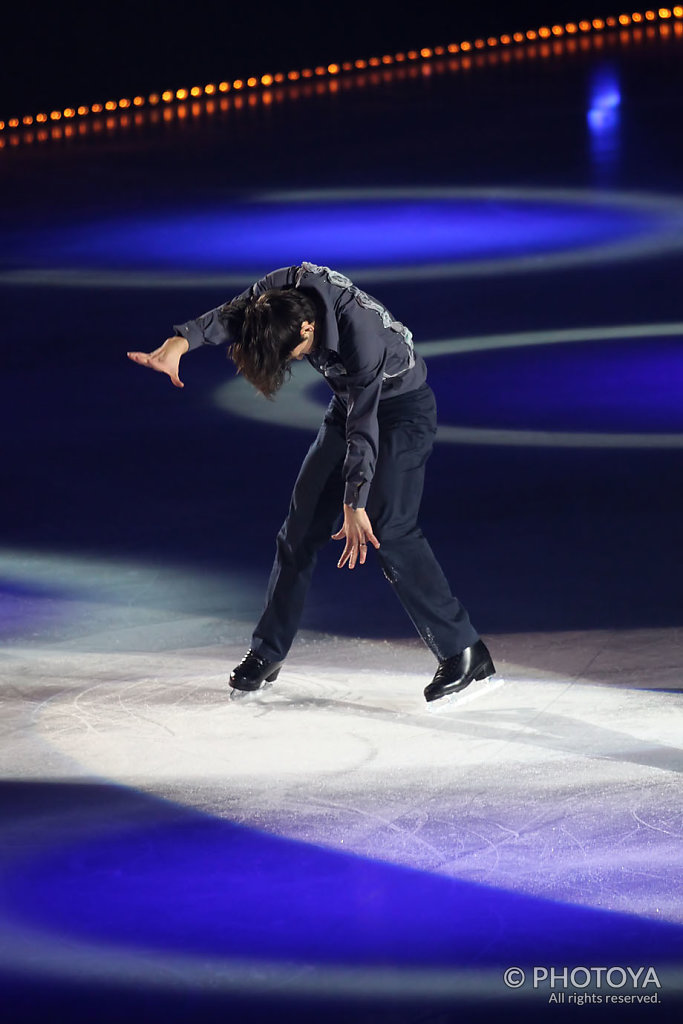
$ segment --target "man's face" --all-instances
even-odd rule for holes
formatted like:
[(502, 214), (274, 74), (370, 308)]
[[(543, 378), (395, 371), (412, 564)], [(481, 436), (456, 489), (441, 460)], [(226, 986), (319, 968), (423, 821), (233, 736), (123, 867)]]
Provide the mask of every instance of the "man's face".
[(301, 341), (291, 352), (289, 358), (299, 360), (312, 351), (315, 341), (315, 322), (303, 321), (300, 331)]

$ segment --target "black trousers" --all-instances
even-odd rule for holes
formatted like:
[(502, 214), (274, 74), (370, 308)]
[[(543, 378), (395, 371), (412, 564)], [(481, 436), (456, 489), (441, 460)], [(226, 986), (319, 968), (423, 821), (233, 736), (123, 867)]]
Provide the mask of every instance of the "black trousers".
[[(424, 482), (425, 464), (431, 452), (436, 431), (436, 405), (432, 389), (426, 383), (417, 390), (379, 402), (379, 448), (377, 462), (366, 510), (381, 547), (375, 553), (387, 578), (426, 645), (439, 660), (455, 655), (479, 639), (463, 606), (451, 592), (447, 580), (417, 522)], [(318, 434), (306, 455), (294, 487), (289, 512), (277, 538), (276, 555), (267, 590), (266, 606), (252, 637), (252, 649), (270, 661), (281, 661), (286, 657), (297, 631), (319, 549), (329, 540), (341, 515), (344, 489), (342, 469), (346, 453), (345, 408), (335, 396), (329, 406)]]

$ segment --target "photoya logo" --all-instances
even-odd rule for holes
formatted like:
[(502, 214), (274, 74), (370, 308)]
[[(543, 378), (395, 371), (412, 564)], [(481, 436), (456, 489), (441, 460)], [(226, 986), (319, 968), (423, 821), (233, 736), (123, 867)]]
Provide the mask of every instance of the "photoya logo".
[[(508, 988), (519, 989), (526, 985), (536, 990), (549, 990), (559, 995), (555, 1001), (563, 1002), (565, 993), (569, 991), (571, 997), (566, 1001), (575, 1001), (572, 997), (582, 993), (588, 996), (588, 988), (597, 993), (604, 992), (610, 1000), (627, 1001), (658, 1001), (658, 991), (662, 987), (654, 967), (593, 966), (555, 967), (536, 966), (526, 971), (520, 967), (510, 967), (505, 970), (503, 980)], [(620, 996), (611, 995), (615, 992), (621, 992)]]

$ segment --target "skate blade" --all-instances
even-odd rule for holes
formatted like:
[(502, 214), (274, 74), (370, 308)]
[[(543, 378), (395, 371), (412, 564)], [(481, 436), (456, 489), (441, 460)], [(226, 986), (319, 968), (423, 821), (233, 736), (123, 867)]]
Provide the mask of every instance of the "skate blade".
[(500, 689), (504, 684), (504, 679), (500, 676), (494, 675), (483, 680), (473, 681), (466, 689), (459, 693), (452, 693), (427, 704), (427, 711), (431, 714), (437, 714), (447, 711), (451, 711), (460, 708), (474, 700)]
[(230, 702), (244, 705), (258, 703), (260, 699), (265, 693), (273, 688), (273, 683), (264, 682), (260, 687), (255, 690), (240, 690), (236, 688), (230, 688), (229, 698)]

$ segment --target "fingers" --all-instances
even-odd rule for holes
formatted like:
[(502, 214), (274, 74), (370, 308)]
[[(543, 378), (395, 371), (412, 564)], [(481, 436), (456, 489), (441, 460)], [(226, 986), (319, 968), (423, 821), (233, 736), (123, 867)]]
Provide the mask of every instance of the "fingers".
[(364, 565), (366, 561), (368, 541), (377, 549), (381, 545), (372, 531), (368, 530), (348, 536), (346, 524), (335, 534), (331, 534), (331, 539), (338, 540), (345, 540), (345, 547), (337, 564), (337, 568), (343, 568), (348, 562), (348, 568), (353, 569), (357, 564)]
[(365, 564), (367, 555), (367, 540), (370, 540), (377, 549), (379, 547), (379, 543), (372, 533), (368, 532), (365, 536), (361, 537), (358, 543), (359, 557), (359, 564)]
[(128, 352), (127, 355), (130, 359), (140, 365), (145, 366), (159, 372), (167, 374), (176, 388), (184, 388), (184, 383), (179, 379), (178, 366), (164, 360), (160, 355), (162, 349), (158, 349), (153, 353), (133, 352)]
[(351, 544), (347, 541), (343, 552), (338, 562), (337, 568), (343, 568), (347, 561), (349, 561), (353, 549)]
[(348, 569), (354, 569), (357, 563), (364, 564), (366, 559), (367, 547), (362, 538), (357, 537), (353, 539), (346, 538), (346, 544), (338, 563), (338, 568), (343, 568), (348, 561)]
[(149, 353), (139, 352), (128, 352), (127, 355), (131, 360), (141, 365), (164, 372), (168, 372), (164, 366), (160, 362), (156, 352)]

